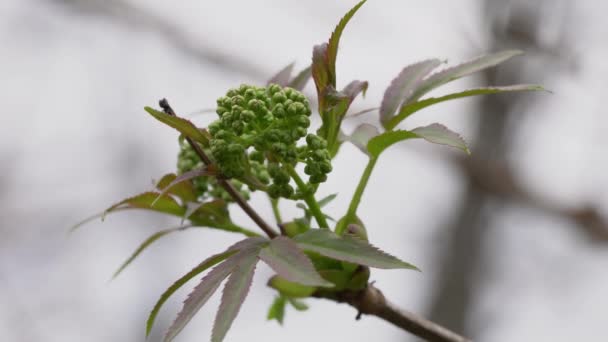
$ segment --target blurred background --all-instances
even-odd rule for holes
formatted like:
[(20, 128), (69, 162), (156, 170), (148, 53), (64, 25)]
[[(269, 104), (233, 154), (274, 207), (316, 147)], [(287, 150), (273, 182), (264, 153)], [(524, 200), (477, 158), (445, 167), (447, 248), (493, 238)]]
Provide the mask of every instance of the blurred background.
[[(491, 71), (451, 84), (432, 95), (484, 84), (541, 83), (554, 92), (494, 96), (444, 103), (414, 115), (404, 127), (440, 122), (461, 133), (472, 146), (471, 158), (445, 147), (410, 141), (391, 148), (379, 162), (359, 210), (375, 244), (420, 267), (424, 271), (374, 271), (371, 277), (390, 299), (403, 308), (424, 315), (478, 341), (605, 341), (608, 303), (608, 158), (605, 135), (608, 120), (601, 102), (608, 85), (606, 3), (592, 0), (492, 0), (440, 1), (370, 0), (351, 21), (342, 38), (338, 60), (339, 87), (356, 78), (371, 82), (366, 98), (355, 101), (352, 112), (378, 105), (389, 82), (405, 65), (430, 57), (446, 58), (451, 64), (488, 52), (517, 47), (527, 53)], [(153, 180), (176, 168), (177, 133), (149, 117), (142, 108), (165, 96), (182, 116), (215, 106), (215, 99), (241, 83), (262, 84), (285, 65), (295, 61), (297, 70), (309, 65), (312, 46), (326, 40), (337, 21), (356, 1), (275, 1), (28, 0), (0, 1), (0, 92), (3, 98), (0, 138), (0, 341), (144, 341), (145, 318), (162, 291), (206, 256), (220, 251), (241, 236), (210, 230), (196, 230), (170, 235), (147, 249), (117, 280), (109, 281), (116, 268), (150, 233), (179, 224), (179, 220), (145, 212), (118, 214), (90, 224), (68, 237), (69, 226), (123, 198), (152, 188)], [(250, 294), (226, 341), (416, 341), (414, 337), (372, 316), (355, 321), (356, 312), (349, 306), (309, 299), (310, 310), (304, 313), (287, 312), (284, 327), (264, 319), (274, 293), (264, 285), (271, 272), (261, 265)], [(329, 181), (320, 188), (320, 194), (340, 193), (327, 209), (334, 217), (344, 213), (366, 159), (359, 150), (346, 144), (338, 157)], [(216, 295), (176, 340), (199, 341), (208, 339), (219, 299)], [(177, 293), (162, 310), (151, 340), (158, 341), (194, 283)], [(347, 132), (361, 122), (378, 123), (375, 112), (345, 122)], [(272, 214), (264, 197), (254, 196), (252, 205), (268, 218)], [(214, 114), (194, 114), (191, 119), (202, 126), (212, 121)], [(235, 207), (235, 221), (254, 227)], [(285, 217), (298, 211), (284, 205)], [(305, 91), (315, 93), (310, 81)]]

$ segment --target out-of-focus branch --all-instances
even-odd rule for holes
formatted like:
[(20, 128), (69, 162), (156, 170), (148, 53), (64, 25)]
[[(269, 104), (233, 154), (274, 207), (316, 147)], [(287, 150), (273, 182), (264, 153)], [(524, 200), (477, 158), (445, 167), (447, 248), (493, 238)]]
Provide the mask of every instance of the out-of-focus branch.
[(376, 288), (373, 284), (369, 284), (366, 288), (360, 291), (322, 292), (315, 294), (315, 297), (329, 299), (341, 303), (346, 303), (357, 309), (359, 313), (357, 320), (362, 314), (373, 315), (393, 324), (398, 327), (428, 341), (437, 342), (470, 342), (471, 340), (457, 334), (433, 322), (415, 314), (398, 308), (388, 301), (380, 290)]
[(253, 64), (247, 59), (213, 46), (201, 42), (200, 37), (196, 39), (190, 37), (172, 21), (170, 17), (164, 18), (143, 7), (139, 7), (122, 0), (50, 0), (81, 13), (109, 18), (122, 25), (155, 33), (162, 38), (176, 50), (198, 62), (211, 64), (228, 72), (234, 73), (261, 80), (268, 77), (268, 73)]
[(486, 193), (519, 203), (535, 209), (573, 221), (577, 224), (577, 229), (588, 237), (591, 241), (604, 243), (608, 243), (608, 221), (600, 213), (596, 208), (591, 205), (587, 205), (576, 207), (569, 207), (555, 203), (549, 199), (536, 195), (522, 184), (507, 163), (496, 162), (480, 161), (474, 158), (459, 158), (458, 162), (472, 182)]

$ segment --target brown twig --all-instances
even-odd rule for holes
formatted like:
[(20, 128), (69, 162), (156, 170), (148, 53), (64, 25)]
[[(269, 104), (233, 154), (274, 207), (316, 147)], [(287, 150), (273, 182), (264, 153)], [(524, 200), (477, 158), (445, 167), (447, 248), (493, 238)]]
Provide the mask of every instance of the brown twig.
[[(266, 233), (268, 237), (273, 238), (279, 235), (270, 226), (247, 202), (227, 179), (218, 174), (217, 178), (218, 182), (230, 195), (235, 201), (256, 224)], [(186, 140), (194, 150), (206, 166), (212, 165), (212, 161), (202, 149), (193, 140), (186, 136)], [(163, 110), (166, 113), (173, 116), (177, 116), (176, 114), (166, 99), (161, 99), (158, 104)]]
[(357, 320), (362, 314), (373, 315), (393, 324), (398, 327), (428, 341), (435, 342), (472, 342), (467, 338), (459, 335), (435, 323), (415, 314), (398, 308), (384, 297), (383, 293), (371, 283), (364, 289), (359, 291), (325, 292), (321, 291), (316, 293), (314, 297), (329, 299), (341, 303), (346, 303), (352, 306), (358, 310)]

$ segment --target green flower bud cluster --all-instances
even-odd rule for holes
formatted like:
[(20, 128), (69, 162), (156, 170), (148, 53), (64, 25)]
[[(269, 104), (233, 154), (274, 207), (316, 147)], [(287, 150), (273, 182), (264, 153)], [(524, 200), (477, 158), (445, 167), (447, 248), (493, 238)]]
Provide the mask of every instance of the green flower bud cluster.
[[(261, 184), (266, 185), (268, 194), (273, 197), (293, 198), (298, 196), (291, 183), (291, 177), (288, 170), (299, 162), (305, 162), (310, 184), (317, 184), (325, 181), (331, 169), (330, 157), (325, 140), (313, 134), (307, 134), (311, 112), (309, 102), (303, 94), (296, 90), (273, 84), (267, 87), (259, 87), (248, 85), (242, 85), (238, 88), (229, 90), (226, 95), (217, 100), (217, 113), (220, 118), (209, 126), (211, 154), (223, 176), (240, 179), (251, 185), (247, 180), (254, 176)], [(298, 147), (298, 142), (306, 136), (306, 145)]]
[[(218, 183), (216, 178), (212, 176), (201, 176), (191, 179), (196, 196), (200, 199), (210, 198), (217, 199), (222, 199), (228, 202), (233, 201), (232, 197)], [(204, 165), (200, 158), (187, 141), (181, 140), (180, 143), (180, 150), (178, 154), (177, 169), (178, 175), (197, 169), (201, 169)], [(244, 198), (249, 199), (249, 191), (244, 187), (243, 183), (237, 180), (231, 180), (231, 182)], [(211, 152), (207, 149), (204, 149), (206, 153)]]

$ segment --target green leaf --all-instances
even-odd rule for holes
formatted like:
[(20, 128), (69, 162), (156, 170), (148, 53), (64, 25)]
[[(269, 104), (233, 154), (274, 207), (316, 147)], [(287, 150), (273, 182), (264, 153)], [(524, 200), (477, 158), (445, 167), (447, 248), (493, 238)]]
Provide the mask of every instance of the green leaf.
[(304, 311), (308, 310), (309, 307), (308, 306), (304, 301), (296, 299), (297, 298), (288, 298), (288, 302), (298, 311)]
[(318, 201), (319, 207), (322, 208), (328, 204), (336, 198), (338, 194), (336, 192), (335, 194), (331, 194), (323, 198)]
[[(183, 203), (191, 202), (196, 200), (196, 195), (192, 186), (191, 182), (180, 182), (179, 184), (175, 184), (168, 188), (167, 193), (174, 195), (181, 199)], [(160, 191), (167, 188), (177, 177), (174, 173), (164, 175), (156, 184), (156, 188)]]
[(142, 242), (139, 246), (131, 256), (121, 265), (117, 271), (113, 274), (112, 279), (116, 278), (129, 264), (133, 261), (148, 247), (153, 243), (162, 237), (171, 233), (175, 232), (182, 231), (191, 227), (193, 227), (190, 225), (183, 226), (162, 230), (155, 233)]
[(273, 239), (268, 246), (261, 250), (259, 257), (275, 271), (280, 276), (290, 281), (305, 285), (314, 286), (321, 286), (332, 287), (333, 285), (325, 280), (318, 274), (309, 258), (305, 255), (291, 239), (283, 236), (280, 236)]
[(282, 325), (284, 320), (285, 308), (287, 301), (286, 297), (278, 294), (275, 298), (268, 312), (267, 316), (267, 320), (275, 320)]
[(367, 1), (363, 0), (356, 5), (348, 12), (344, 15), (332, 33), (328, 43), (327, 54), (329, 83), (335, 88), (336, 86), (336, 63), (337, 55), (339, 44), (340, 39), (344, 29), (350, 20), (361, 6)]
[(392, 117), (385, 126), (389, 130), (394, 128), (402, 121), (414, 113), (420, 110), (435, 104), (446, 101), (456, 99), (473, 96), (511, 92), (528, 91), (541, 91), (545, 89), (538, 85), (521, 84), (517, 85), (494, 87), (484, 87), (472, 89), (435, 98), (429, 98), (421, 100), (422, 101), (413, 102), (402, 107), (397, 116)]
[(109, 207), (105, 212), (106, 214), (118, 209), (127, 208), (137, 208), (150, 210), (170, 214), (177, 216), (182, 216), (185, 212), (185, 208), (181, 206), (169, 195), (163, 195), (159, 197), (160, 193), (156, 192), (147, 192), (128, 198)]
[(327, 257), (339, 260), (372, 267), (387, 269), (403, 268), (417, 270), (416, 267), (382, 251), (371, 245), (365, 241), (349, 236), (339, 236), (329, 230), (313, 229), (294, 238), (298, 246), (304, 250), (318, 253)]
[[(230, 275), (240, 263), (251, 258), (256, 256), (260, 249), (267, 240), (262, 238), (248, 238), (237, 243), (221, 254), (222, 259), (207, 266), (203, 261), (204, 267), (200, 266), (183, 277), (160, 297), (161, 299), (153, 311), (155, 317), (162, 304), (167, 298), (187, 281), (211, 266), (224, 259), (225, 261), (212, 269), (193, 290), (184, 302), (184, 306), (167, 332), (164, 339), (165, 342), (171, 341), (177, 335), (208, 300), (220, 285), (222, 281)], [(151, 324), (149, 319), (149, 331), (153, 323), (153, 318)], [(194, 273), (199, 267), (203, 269)]]
[(419, 87), (424, 77), (425, 77), (434, 69), (442, 63), (439, 59), (430, 59), (407, 66), (394, 78), (384, 94), (379, 113), (381, 122), (384, 124), (391, 119), (399, 107), (406, 99), (412, 95), (415, 90)]
[(388, 131), (374, 137), (369, 140), (367, 144), (367, 150), (372, 158), (377, 158), (385, 149), (394, 144), (401, 141), (408, 139), (419, 138), (417, 134), (404, 130), (399, 130), (397, 131)]
[(430, 142), (458, 148), (468, 153), (470, 153), (465, 141), (459, 135), (440, 124), (436, 123), (430, 125), (416, 128), (410, 131), (405, 130), (389, 131), (383, 133), (369, 140), (367, 147), (368, 152), (373, 158), (377, 158), (385, 149), (398, 142), (409, 139), (422, 138)]
[(161, 111), (156, 110), (150, 107), (143, 108), (151, 115), (158, 120), (175, 129), (186, 136), (191, 138), (195, 141), (207, 146), (209, 142), (207, 137), (190, 121), (179, 117), (170, 115), (165, 113)]
[(221, 199), (217, 199), (209, 202), (201, 203), (196, 203), (192, 206), (188, 207), (188, 211), (183, 216), (196, 224), (204, 225), (210, 222), (217, 224), (224, 224), (230, 222), (230, 214), (228, 211), (228, 207), (225, 201)]
[(230, 249), (226, 251), (209, 257), (185, 275), (180, 278), (175, 282), (162, 294), (149, 315), (146, 326), (146, 337), (149, 335), (154, 324), (156, 318), (162, 306), (168, 299), (168, 298), (187, 282), (199, 274), (211, 267), (223, 261), (227, 258), (237, 253), (239, 251)]
[[(189, 171), (182, 174), (173, 179), (169, 184), (164, 187), (157, 198), (158, 199), (163, 195), (169, 192), (177, 185), (181, 184), (186, 181), (189, 181), (197, 177), (215, 175), (215, 172), (208, 171), (207, 167), (202, 167), (202, 168)], [(193, 191), (192, 193), (187, 195), (189, 201), (194, 201), (196, 198)], [(154, 205), (156, 200), (151, 204)], [(192, 189), (192, 186), (189, 187)]]
[(312, 75), (311, 70), (311, 66), (308, 66), (295, 76), (288, 85), (288, 86), (292, 88), (300, 91), (304, 88), (311, 77)]
[(464, 140), (461, 136), (442, 125), (437, 123), (435, 123), (430, 125), (413, 129), (411, 132), (428, 141), (433, 143), (445, 145), (457, 148), (462, 150), (468, 154), (470, 154), (469, 148)]
[(223, 291), (221, 302), (214, 324), (212, 331), (211, 342), (222, 342), (226, 334), (230, 328), (240, 309), (250, 289), (257, 262), (258, 262), (257, 251), (253, 252), (243, 257), (238, 264), (228, 279)]
[(367, 146), (369, 141), (380, 134), (379, 129), (373, 125), (367, 123), (363, 123), (356, 127), (352, 134), (348, 135), (343, 135), (342, 139), (351, 143), (361, 150), (361, 151), (369, 155)]
[(312, 295), (316, 291), (317, 287), (305, 285), (289, 281), (277, 275), (275, 275), (269, 279), (267, 286), (275, 289), (280, 292), (280, 293), (289, 297), (299, 298), (308, 297)]
[(403, 103), (404, 106), (417, 100), (423, 95), (440, 86), (452, 81), (500, 64), (513, 57), (522, 54), (522, 52), (517, 50), (509, 50), (492, 54), (484, 55), (452, 67), (446, 69), (433, 74), (426, 79), (424, 81), (408, 99), (407, 97)]
[(293, 68), (295, 63), (292, 62), (292, 63), (286, 66), (278, 72), (269, 80), (268, 79), (267, 85), (273, 84), (277, 84), (281, 86), (282, 87), (288, 86), (291, 76)]

